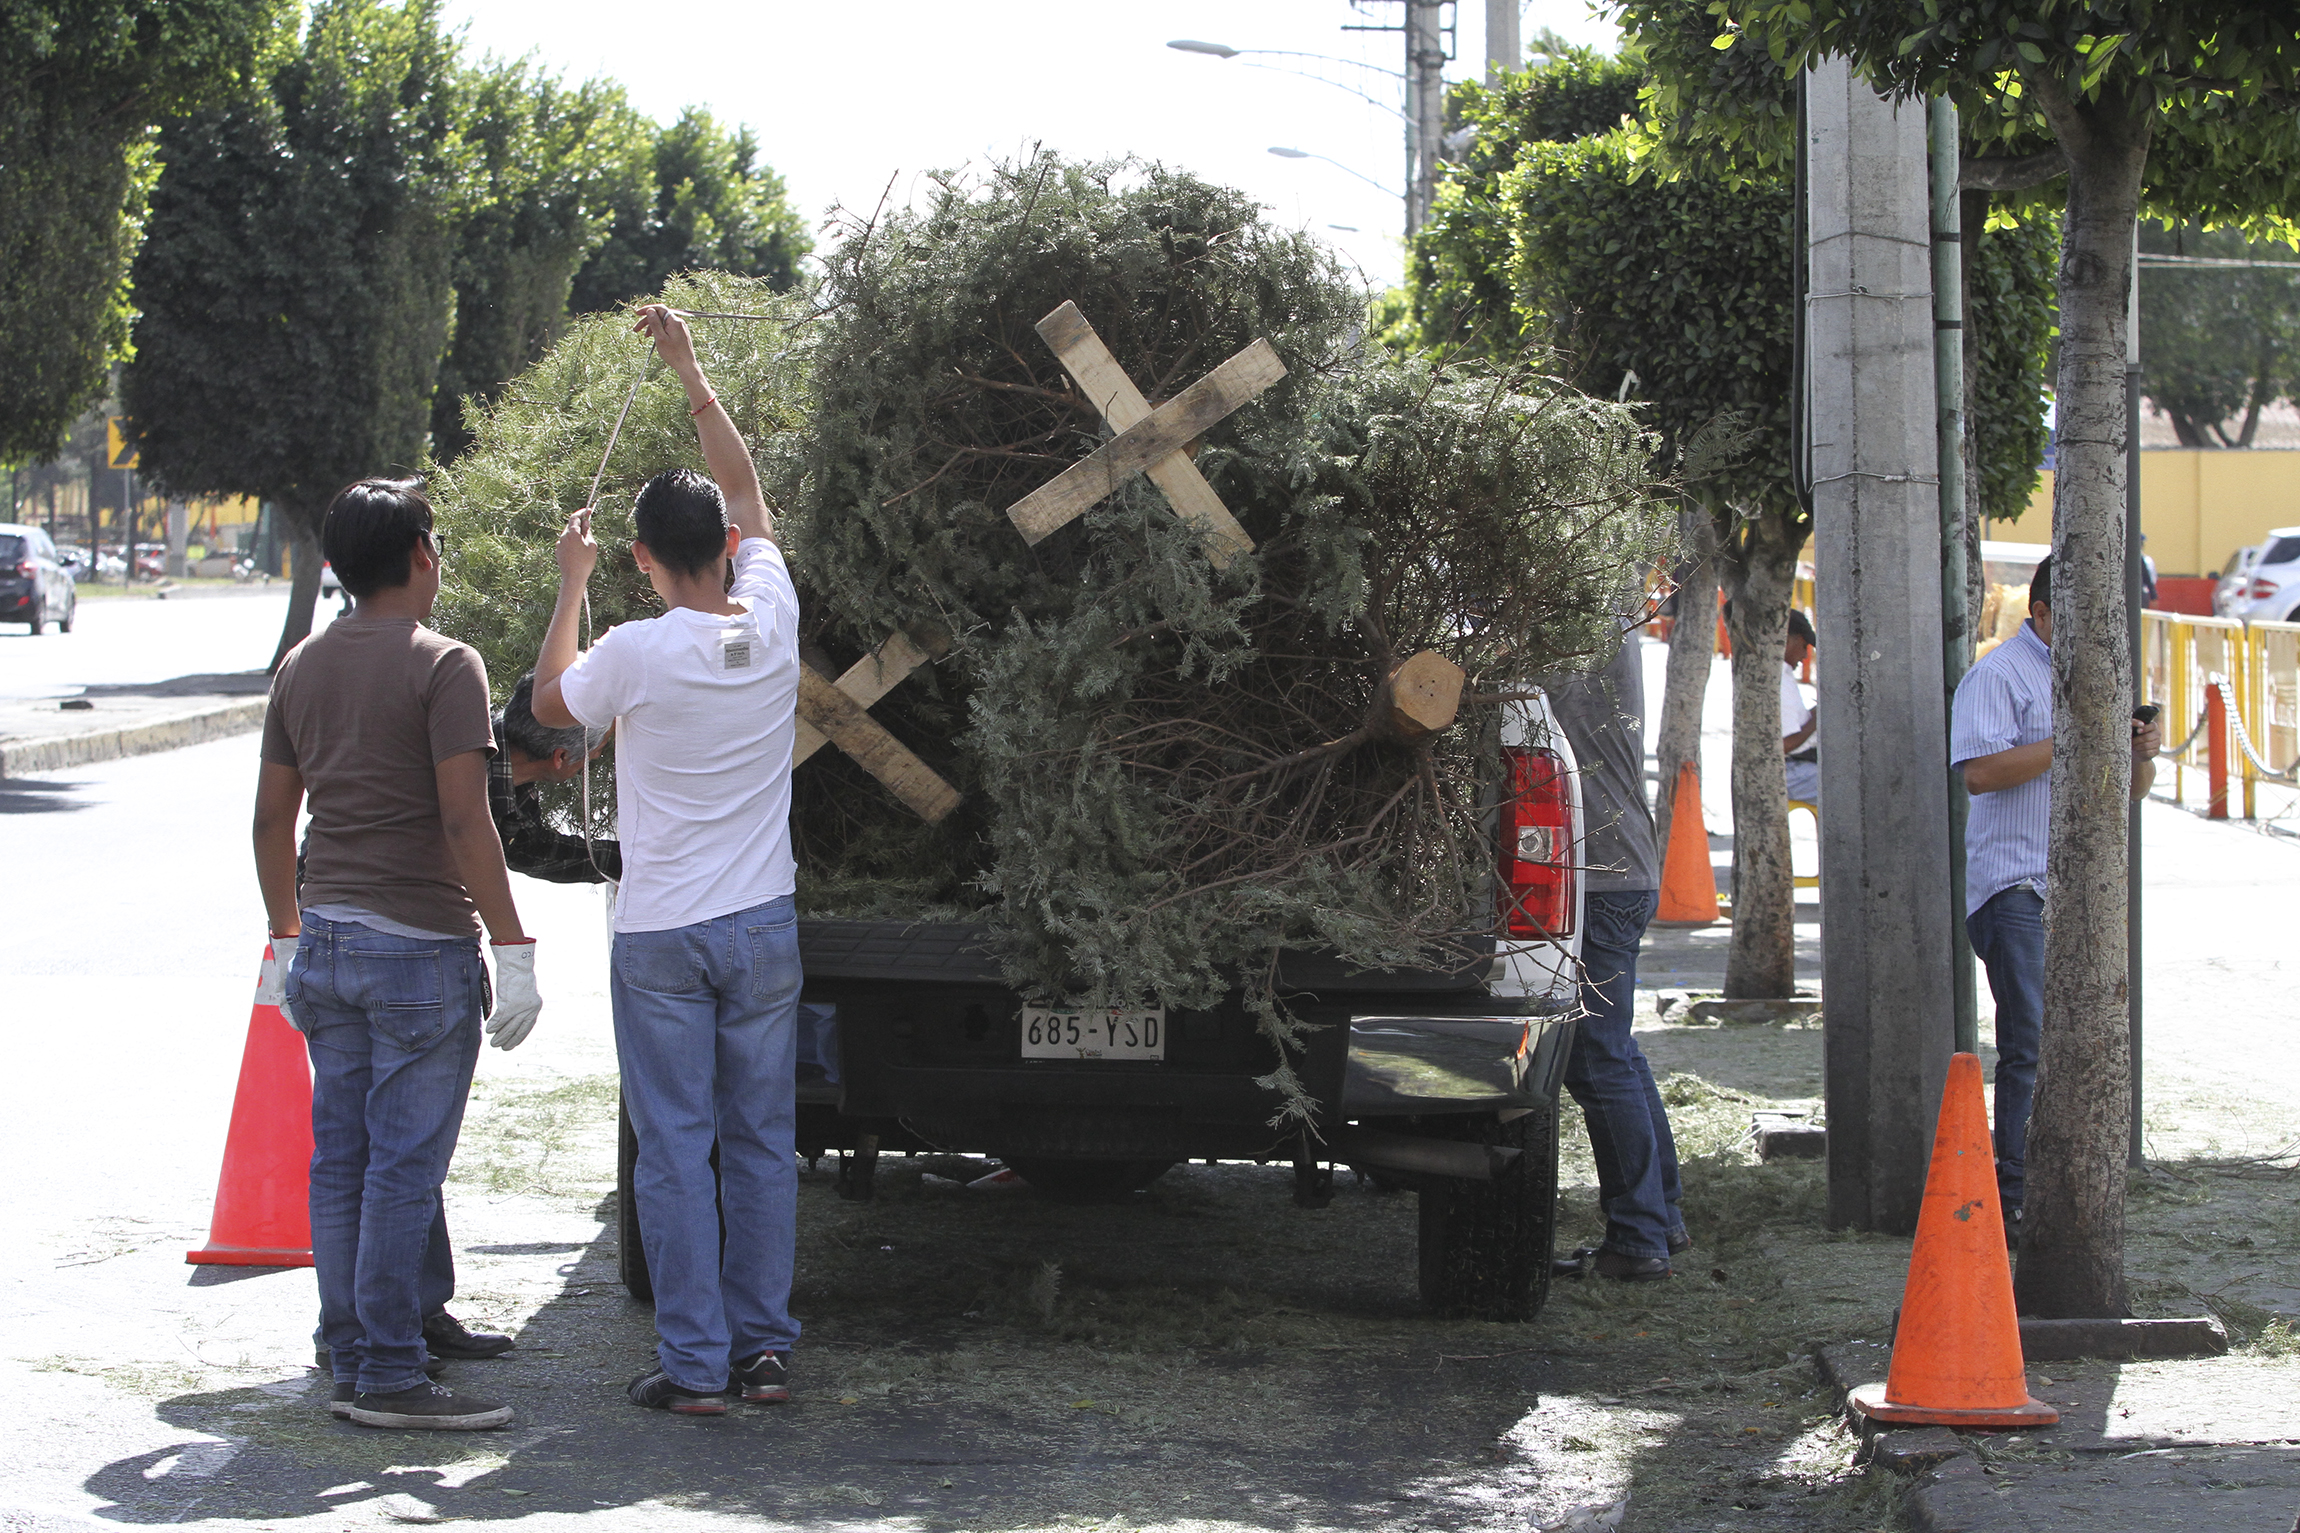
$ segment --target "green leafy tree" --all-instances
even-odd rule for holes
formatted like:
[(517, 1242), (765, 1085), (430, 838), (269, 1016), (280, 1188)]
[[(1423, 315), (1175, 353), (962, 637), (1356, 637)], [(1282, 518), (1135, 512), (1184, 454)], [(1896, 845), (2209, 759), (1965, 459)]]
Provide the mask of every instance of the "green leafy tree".
[(124, 375), (125, 401), (141, 427), (145, 468), (176, 494), (241, 494), (275, 501), (294, 537), (295, 583), (279, 656), (308, 633), (318, 579), (317, 525), (334, 490), (361, 475), (412, 471), (424, 458), (435, 384), (453, 313), (455, 135), (446, 83), (455, 58), (433, 0), (333, 0), (314, 9), (299, 47), (261, 85), (166, 128), (160, 146), (167, 169), (154, 193), (150, 238), (134, 270), (142, 317), (137, 358)]
[(751, 130), (723, 131), (707, 112), (689, 108), (675, 124), (655, 131), (651, 154), (652, 179), (624, 178), (613, 184), (610, 231), (574, 279), (571, 303), (576, 312), (604, 311), (656, 292), (676, 273), (705, 269), (766, 278), (774, 291), (786, 291), (798, 282), (798, 263), (812, 249), (801, 219), (790, 205), (782, 179), (758, 160), (758, 144)]
[[(2125, 584), (2125, 407), (2123, 373), (2134, 229), (2144, 209), (2209, 225), (2244, 224), (2255, 234), (2289, 234), (2300, 207), (2300, 12), (2285, 0), (1930, 0), (1921, 9), (1893, 0), (1719, 0), (1716, 9), (1733, 31), (1721, 53), (1747, 52), (1744, 68), (1760, 72), (1765, 60), (1790, 78), (1822, 54), (1844, 54), (1881, 89), (1901, 98), (1948, 95), (1972, 134), (2067, 177), (2060, 264), (2059, 435), (2054, 510), (2055, 718), (2044, 1039), (2017, 1286), (2023, 1310), (2054, 1317), (2127, 1313), (2121, 1238), (2130, 1099), (2125, 946), (2129, 711), (2133, 700)], [(1731, 103), (1715, 103), (1726, 132), (1750, 123)]]
[(55, 452), (71, 422), (103, 393), (111, 366), (126, 355), (133, 313), (127, 278), (142, 230), (155, 164), (151, 151), (152, 125), (243, 83), (280, 26), (286, 0), (15, 0), (0, 9), (0, 462)]
[[(2154, 405), (2165, 411), (2184, 447), (2251, 448), (2264, 409), (2300, 387), (2300, 271), (2272, 266), (2146, 267), (2140, 279), (2141, 346), (2146, 390)], [(2280, 242), (2248, 240), (2238, 231), (2152, 224), (2142, 227), (2143, 253), (2227, 261), (2293, 262), (2295, 247)]]
[[(1731, 599), (1735, 656), (1735, 922), (1726, 985), (1732, 995), (1789, 995), (1794, 985), (1793, 896), (1779, 755), (1777, 661), (1795, 561), (1811, 525), (1788, 479), (1794, 206), (1788, 166), (1754, 158), (1656, 156), (1653, 123), (1624, 128), (1624, 119), (1660, 97), (1636, 51), (1618, 60), (1581, 55), (1510, 77), (1499, 91), (1465, 86), (1457, 99), (1477, 137), (1415, 245), (1412, 304), (1422, 340), (1508, 356), (1546, 354), (1589, 390), (1642, 400), (1673, 453), (1729, 422), (1740, 453), (1689, 482), (1678, 569), (1679, 609), (1660, 742), (1662, 829), (1672, 813), (1678, 762), (1697, 759), (1699, 707), (1715, 630), (1701, 619), (1721, 578)], [(2043, 234), (2011, 228), (1977, 241), (1984, 299), (1973, 307), (1974, 332), (1987, 335), (1980, 392), (1993, 411), (1976, 443), (1992, 508), (2009, 515), (2024, 503), (2042, 455), (2041, 367), (2050, 331), (2051, 294)]]
[(572, 88), (524, 63), (491, 61), (455, 72), (453, 86), (462, 164), (454, 237), (455, 316), (452, 343), (441, 362), (431, 418), (432, 451), (441, 462), (454, 458), (471, 440), (464, 418), (468, 399), (491, 400), (508, 379), (539, 357), (564, 329), (575, 276), (608, 235), (609, 210), (644, 198), (651, 188), (652, 129), (627, 104), (620, 86), (596, 81)]

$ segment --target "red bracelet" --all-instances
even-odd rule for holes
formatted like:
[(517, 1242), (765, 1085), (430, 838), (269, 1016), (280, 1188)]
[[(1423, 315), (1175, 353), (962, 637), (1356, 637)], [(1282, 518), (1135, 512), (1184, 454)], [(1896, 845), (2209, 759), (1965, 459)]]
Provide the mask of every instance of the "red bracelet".
[(698, 416), (718, 402), (715, 394), (711, 394), (703, 404), (690, 411), (691, 416)]

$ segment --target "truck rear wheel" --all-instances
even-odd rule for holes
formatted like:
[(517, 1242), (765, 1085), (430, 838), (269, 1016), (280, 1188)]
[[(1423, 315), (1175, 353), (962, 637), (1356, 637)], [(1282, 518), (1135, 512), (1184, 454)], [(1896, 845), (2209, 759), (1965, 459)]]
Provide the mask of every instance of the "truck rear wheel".
[(654, 1299), (633, 1182), (637, 1152), (636, 1136), (627, 1111), (618, 1098), (618, 1150), (616, 1192), (618, 1259), (619, 1278), (631, 1298), (647, 1304)]
[(1523, 1153), (1492, 1182), (1428, 1178), (1419, 1195), (1419, 1290), (1425, 1303), (1443, 1316), (1520, 1322), (1536, 1317), (1548, 1297), (1555, 1232), (1558, 1142), (1557, 1108), (1552, 1101), (1506, 1123), (1490, 1117), (1461, 1119), (1447, 1126), (1441, 1137), (1520, 1149)]
[(1091, 1201), (1122, 1196), (1146, 1188), (1175, 1163), (1165, 1159), (1064, 1159), (1025, 1157), (1008, 1159), (1005, 1163), (1032, 1187), (1054, 1199), (1070, 1201)]

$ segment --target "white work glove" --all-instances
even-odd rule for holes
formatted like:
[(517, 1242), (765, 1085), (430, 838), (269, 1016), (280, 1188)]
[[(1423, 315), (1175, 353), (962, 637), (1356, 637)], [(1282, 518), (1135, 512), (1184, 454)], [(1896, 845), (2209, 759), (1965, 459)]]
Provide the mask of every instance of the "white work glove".
[(260, 970), (255, 997), (255, 1005), (276, 1007), (290, 1026), (301, 1032), (302, 1027), (290, 1008), (285, 995), (285, 985), (289, 969), (299, 945), (301, 938), (274, 936), (270, 938)]
[(508, 1051), (522, 1042), (530, 1033), (540, 1013), (542, 1003), (535, 976), (535, 944), (531, 941), (525, 943), (492, 945), (495, 962), (495, 1006), (483, 1030), (495, 1047)]

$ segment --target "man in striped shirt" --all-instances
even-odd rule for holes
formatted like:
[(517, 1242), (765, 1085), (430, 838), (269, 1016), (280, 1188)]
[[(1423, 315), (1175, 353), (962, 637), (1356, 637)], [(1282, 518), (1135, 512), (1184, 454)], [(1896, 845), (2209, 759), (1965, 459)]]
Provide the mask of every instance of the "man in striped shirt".
[[(2025, 1140), (2034, 1091), (2041, 1031), (2052, 744), (2051, 560), (2038, 564), (2029, 587), (2030, 618), (2015, 635), (1977, 662), (1960, 683), (1952, 707), (1951, 754), (1972, 798), (1966, 834), (1967, 925), (1974, 950), (1986, 967), (1996, 1008), (1995, 1120), (1993, 1130), (1998, 1181), (2008, 1232), (2017, 1234), (2024, 1194)], [(2151, 786), (2161, 735), (2157, 725), (2133, 722), (2131, 797), (2142, 798)]]

